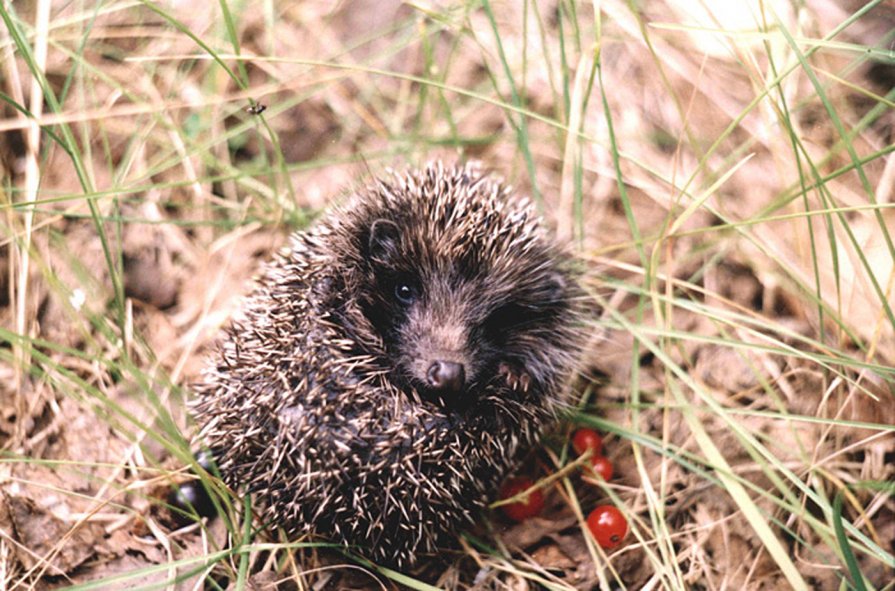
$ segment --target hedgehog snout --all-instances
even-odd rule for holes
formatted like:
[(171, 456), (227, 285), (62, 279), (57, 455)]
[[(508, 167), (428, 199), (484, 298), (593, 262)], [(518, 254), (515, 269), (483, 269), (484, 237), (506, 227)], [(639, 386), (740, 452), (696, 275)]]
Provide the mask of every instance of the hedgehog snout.
[(449, 361), (436, 360), (429, 367), (426, 374), (426, 382), (429, 387), (436, 392), (441, 393), (457, 393), (461, 392), (465, 383), (465, 369), (463, 364)]

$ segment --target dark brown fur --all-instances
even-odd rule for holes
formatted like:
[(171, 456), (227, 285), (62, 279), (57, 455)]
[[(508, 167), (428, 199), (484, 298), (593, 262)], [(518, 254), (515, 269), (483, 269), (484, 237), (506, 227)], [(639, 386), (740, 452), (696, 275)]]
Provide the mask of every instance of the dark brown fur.
[[(574, 279), (530, 207), (474, 167), (443, 168), (439, 162), (421, 171), (375, 182), (309, 232), (294, 235), (291, 249), (273, 261), (223, 340), (220, 353), (199, 389), (195, 413), (202, 443), (213, 448), (222, 474), (231, 486), (244, 486), (261, 500), (270, 521), (292, 532), (311, 531), (358, 548), (375, 560), (402, 566), (452, 540), (452, 534), (483, 508), (520, 450), (534, 443), (561, 406), (580, 343)], [(426, 374), (438, 360), (463, 368), (461, 387), (434, 390)]]

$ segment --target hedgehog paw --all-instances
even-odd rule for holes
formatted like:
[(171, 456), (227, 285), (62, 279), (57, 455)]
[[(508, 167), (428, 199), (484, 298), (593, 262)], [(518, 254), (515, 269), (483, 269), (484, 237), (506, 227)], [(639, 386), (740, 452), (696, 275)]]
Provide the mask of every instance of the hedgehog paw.
[(514, 368), (507, 363), (501, 363), (498, 368), (499, 375), (505, 375), (507, 384), (513, 391), (521, 389), (523, 392), (527, 392), (531, 384), (531, 379), (528, 373), (521, 369)]

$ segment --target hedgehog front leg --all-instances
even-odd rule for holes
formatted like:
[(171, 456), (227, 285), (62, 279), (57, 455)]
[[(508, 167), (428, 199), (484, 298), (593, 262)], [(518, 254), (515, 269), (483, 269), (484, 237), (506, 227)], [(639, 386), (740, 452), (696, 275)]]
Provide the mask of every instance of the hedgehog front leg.
[(531, 376), (523, 369), (519, 368), (515, 368), (503, 361), (498, 367), (498, 374), (506, 376), (507, 385), (514, 391), (520, 389), (524, 392), (527, 392), (531, 384)]

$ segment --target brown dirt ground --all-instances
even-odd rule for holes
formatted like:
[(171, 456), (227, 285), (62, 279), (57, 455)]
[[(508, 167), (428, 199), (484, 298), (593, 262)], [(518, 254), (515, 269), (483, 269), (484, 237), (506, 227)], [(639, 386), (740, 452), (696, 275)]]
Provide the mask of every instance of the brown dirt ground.
[[(101, 213), (126, 220), (104, 224), (126, 302), (122, 319), (113, 305), (116, 286), (70, 158), (59, 148), (49, 150), (39, 159), (40, 198), (62, 198), (42, 206), (33, 219), (27, 289), (21, 290), (24, 214), (5, 206), (0, 247), (0, 326), (6, 335), (0, 359), (0, 553), (0, 587), (53, 589), (144, 569), (139, 578), (103, 584), (110, 589), (160, 584), (185, 568), (151, 566), (206, 555), (229, 544), (223, 522), (179, 524), (161, 505), (181, 464), (164, 444), (171, 430), (192, 434), (183, 403), (219, 328), (225, 324), (261, 263), (284, 241), (295, 212), (318, 211), (372, 171), (435, 159), (479, 158), (526, 194), (535, 193), (508, 112), (482, 100), (445, 92), (452, 109), (430, 97), (418, 113), (419, 84), (369, 72), (260, 61), (247, 64), (249, 84), (281, 146), (291, 172), (225, 178), (235, 170), (250, 171), (273, 152), (257, 117), (244, 111), (248, 99), (208, 62), (183, 58), (197, 50), (193, 42), (148, 9), (114, 5), (96, 16), (84, 53), (91, 84), (73, 89), (65, 104), (96, 188), (117, 190), (95, 201)], [(593, 141), (567, 142), (565, 133), (530, 117), (527, 130), (546, 219), (587, 265), (585, 283), (602, 303), (580, 388), (595, 391), (596, 414), (627, 432), (645, 433), (677, 453), (703, 454), (672, 393), (674, 381), (692, 402), (697, 396), (666, 369), (675, 363), (798, 478), (832, 497), (844, 482), (895, 480), (895, 434), (872, 425), (895, 425), (893, 376), (861, 368), (858, 361), (891, 367), (895, 361), (895, 337), (843, 227), (836, 227), (839, 276), (834, 275), (826, 226), (794, 218), (715, 230), (724, 221), (750, 220), (799, 183), (788, 135), (768, 126), (778, 116), (767, 106), (750, 111), (707, 157), (707, 150), (756, 95), (769, 66), (761, 40), (739, 42), (731, 52), (725, 40), (657, 27), (648, 29), (655, 54), (642, 42), (641, 23), (687, 23), (697, 3), (647, 3), (637, 20), (625, 2), (603, 2), (603, 77), (627, 190), (648, 254), (667, 225), (683, 213), (680, 185), (699, 195), (748, 153), (750, 158), (658, 249), (651, 295), (672, 294), (700, 305), (648, 305), (639, 325), (668, 359), (635, 348), (635, 336), (613, 325), (611, 309), (635, 323), (637, 296), (624, 288), (644, 285), (643, 268), (620, 200), (599, 93), (592, 93), (580, 127)], [(442, 68), (450, 55), (448, 84), (495, 98), (489, 71), (506, 101), (511, 95), (484, 10), (434, 5), (432, 20), (408, 3), (278, 3), (272, 20), (260, 2), (238, 20), (242, 52), (359, 64), (424, 76), (427, 51)], [(610, 487), (645, 532), (651, 532), (647, 481), (660, 490), (680, 581), (692, 589), (785, 589), (789, 584), (727, 492), (703, 474), (620, 435), (608, 435), (606, 445), (617, 475)], [(495, 514), (475, 532), (494, 552), (465, 543), (464, 552), (426, 563), (413, 576), (445, 588), (539, 589), (519, 568), (555, 588), (599, 589), (603, 576), (618, 588), (671, 588), (655, 562), (662, 549), (631, 536), (606, 558), (586, 542), (567, 487), (550, 486), (543, 516), (513, 526)], [(735, 472), (751, 483), (753, 500), (790, 529), (782, 538), (811, 589), (839, 589), (843, 567), (831, 541), (820, 539), (807, 518), (826, 519), (817, 505), (793, 488), (805, 515), (783, 513), (759, 493), (776, 486), (720, 415), (699, 404), (695, 416)], [(522, 103), (539, 116), (562, 120), (559, 24), (569, 27), (568, 3), (538, 2), (543, 28), (522, 29), (521, 3), (494, 2), (502, 42), (515, 70), (521, 72), (522, 44), (529, 46)], [(388, 588), (395, 585), (338, 556), (307, 549), (290, 557), (264, 550), (253, 554), (248, 589)], [(851, 128), (893, 87), (893, 63), (868, 62), (844, 71), (850, 56), (830, 51), (813, 57), (816, 68), (849, 79), (828, 89), (840, 117)], [(849, 163), (848, 153), (833, 146), (840, 138), (806, 76), (792, 75), (785, 88), (798, 134), (823, 175)], [(3, 106), (0, 139), (4, 202), (20, 201), (27, 179), (28, 144), (17, 112)], [(847, 516), (887, 553), (895, 552), (895, 496), (860, 490), (847, 503)], [(845, 215), (893, 307), (892, 264), (877, 217), (857, 211)], [(572, 104), (579, 104), (589, 70), (594, 8), (586, 3), (574, 15), (582, 41), (568, 50)], [(217, 3), (171, 2), (171, 14), (227, 51)], [(800, 20), (806, 38), (825, 35), (856, 8), (847, 2), (809, 2)], [(841, 40), (871, 45), (893, 31), (895, 9), (885, 4), (847, 29)], [(893, 144), (892, 108), (852, 138), (855, 150), (865, 156)], [(54, 38), (69, 49), (80, 42), (76, 5), (57, 1), (51, 11)], [(884, 155), (863, 167), (879, 202), (891, 202), (895, 158)], [(572, 427), (563, 426), (530, 460), (535, 478), (556, 471), (556, 455)], [(826, 183), (841, 207), (868, 203), (853, 170)], [(16, 99), (14, 68), (26, 100), (32, 90), (22, 58), (3, 57), (3, 91)], [(55, 44), (46, 62), (47, 79), (58, 93), (73, 62)], [(583, 510), (608, 499), (606, 491), (574, 475), (569, 481)], [(861, 553), (858, 558), (868, 582), (880, 589), (893, 579), (893, 569)], [(571, 165), (580, 148), (584, 227), (576, 231)], [(818, 315), (814, 280), (842, 325)], [(786, 420), (789, 414), (867, 423), (863, 426)], [(35, 23), (38, 2), (15, 3), (23, 22)], [(632, 366), (636, 361), (642, 411), (632, 411)], [(427, 48), (414, 37), (424, 27), (444, 26)], [(439, 143), (452, 135), (482, 139), (459, 148)], [(15, 335), (39, 339), (26, 359)], [(776, 4), (782, 22), (795, 26), (790, 4)], [(209, 143), (185, 156), (182, 137)], [(199, 577), (178, 582), (178, 589), (203, 588)], [(810, 247), (813, 235), (820, 267), (815, 280)], [(893, 211), (882, 211), (883, 225), (895, 232)], [(820, 365), (817, 354), (854, 360)], [(802, 212), (798, 199), (775, 213)], [(207, 126), (191, 136), (184, 129), (198, 121)], [(717, 338), (747, 343), (734, 348)]]

